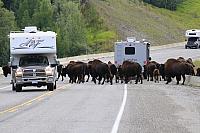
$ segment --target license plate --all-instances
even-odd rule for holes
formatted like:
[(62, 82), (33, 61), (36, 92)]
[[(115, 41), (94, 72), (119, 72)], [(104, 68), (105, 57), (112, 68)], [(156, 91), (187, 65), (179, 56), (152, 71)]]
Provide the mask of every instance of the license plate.
[(32, 84), (37, 84), (39, 82), (37, 81), (32, 81)]

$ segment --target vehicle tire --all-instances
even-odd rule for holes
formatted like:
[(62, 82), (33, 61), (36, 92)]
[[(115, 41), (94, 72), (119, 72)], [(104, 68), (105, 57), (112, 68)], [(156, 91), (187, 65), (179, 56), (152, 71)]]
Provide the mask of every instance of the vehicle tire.
[(16, 88), (13, 82), (12, 84), (12, 91), (16, 91)]
[(185, 46), (185, 50), (186, 49), (189, 47)]
[(54, 89), (56, 89), (56, 82), (55, 80)]
[(48, 83), (47, 86), (47, 90), (52, 91), (54, 90), (54, 84), (52, 83)]
[(16, 84), (16, 92), (21, 92), (22, 90), (22, 85), (20, 85)]

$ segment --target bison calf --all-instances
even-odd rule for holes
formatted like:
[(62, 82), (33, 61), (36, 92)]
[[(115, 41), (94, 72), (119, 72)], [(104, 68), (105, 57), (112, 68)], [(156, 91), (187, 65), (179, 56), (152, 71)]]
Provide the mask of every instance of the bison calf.
[(160, 74), (159, 69), (154, 69), (153, 74), (154, 79), (155, 83), (158, 82), (159, 83), (160, 78)]
[(200, 76), (200, 68), (197, 68), (196, 71), (196, 76)]

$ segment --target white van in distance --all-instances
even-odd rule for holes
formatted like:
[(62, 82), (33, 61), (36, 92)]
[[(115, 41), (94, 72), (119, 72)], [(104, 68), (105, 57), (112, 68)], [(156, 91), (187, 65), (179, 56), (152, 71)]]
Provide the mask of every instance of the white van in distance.
[(200, 48), (200, 30), (198, 29), (193, 29), (191, 30), (187, 30), (185, 34), (186, 39), (187, 37), (187, 42), (185, 46), (185, 49), (190, 48), (197, 48), (195, 49)]

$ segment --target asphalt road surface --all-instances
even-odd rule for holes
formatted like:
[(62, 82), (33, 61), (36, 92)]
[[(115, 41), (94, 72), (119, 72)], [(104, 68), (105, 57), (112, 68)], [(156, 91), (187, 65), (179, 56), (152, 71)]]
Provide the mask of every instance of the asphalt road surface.
[[(104, 85), (96, 85), (91, 82), (83, 84), (69, 84), (66, 78), (64, 82), (59, 81), (57, 85), (57, 90), (52, 92), (46, 91), (45, 87), (38, 88), (32, 87), (24, 87), (22, 92), (18, 93), (11, 91), (10, 77), (6, 78), (0, 75), (0, 133), (117, 133), (200, 133), (200, 89), (181, 85), (177, 85), (173, 82), (166, 86), (164, 81), (157, 83), (144, 81), (144, 83), (135, 85), (134, 82), (127, 85), (114, 83), (114, 85), (110, 85), (107, 83)], [(151, 51), (151, 56), (153, 60), (163, 63), (170, 57), (178, 58), (180, 56), (195, 59), (200, 57), (200, 49), (184, 49), (184, 47), (177, 47)], [(113, 58), (104, 58), (101, 60), (106, 62), (109, 60), (113, 61)]]

